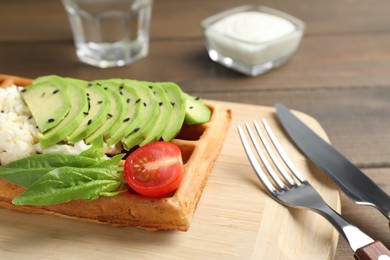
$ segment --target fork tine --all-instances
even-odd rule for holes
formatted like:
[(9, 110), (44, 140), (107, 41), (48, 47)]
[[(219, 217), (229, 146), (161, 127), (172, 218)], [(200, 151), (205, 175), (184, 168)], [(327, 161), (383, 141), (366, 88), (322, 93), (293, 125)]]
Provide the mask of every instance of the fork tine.
[(266, 158), (255, 137), (248, 123), (245, 124), (246, 127), (251, 140), (259, 156), (267, 170), (269, 174), (278, 186), (280, 189), (284, 190), (287, 188), (286, 186), (278, 176), (275, 172), (270, 164)]
[(250, 162), (252, 165), (258, 178), (264, 185), (268, 190), (268, 191), (272, 193), (276, 193), (277, 191), (270, 181), (269, 180), (261, 168), (261, 167), (252, 151), (252, 150), (246, 137), (240, 125), (237, 126), (237, 127), (240, 137), (241, 140), (244, 147), (245, 152), (246, 152)]
[[(265, 148), (274, 164), (279, 171), (280, 173), (290, 185), (291, 186), (292, 186), (296, 185), (295, 181), (291, 178), (290, 174), (288, 174), (278, 159), (275, 155), (267, 141), (262, 131), (259, 126), (258, 122), (256, 121), (254, 121), (255, 128)], [(268, 171), (273, 171), (273, 169), (267, 167)], [(268, 161), (267, 164), (269, 165)], [(265, 164), (264, 160), (263, 161)]]
[(261, 118), (265, 129), (277, 151), (288, 167), (294, 175), (301, 183), (306, 181), (305, 179), (299, 171), (294, 165), (281, 145), (275, 135), (265, 118)]

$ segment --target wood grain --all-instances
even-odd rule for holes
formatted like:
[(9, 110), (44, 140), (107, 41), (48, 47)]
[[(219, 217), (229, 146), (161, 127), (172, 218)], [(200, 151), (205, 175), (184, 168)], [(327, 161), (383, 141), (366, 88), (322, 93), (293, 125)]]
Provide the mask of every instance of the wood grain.
[(208, 93), (198, 94), (210, 99), (220, 98), (227, 101), (248, 103), (252, 104), (273, 106), (276, 102), (280, 102), (296, 110), (304, 111), (318, 120), (327, 133), (333, 145), (338, 149), (349, 159), (363, 169), (368, 168), (389, 167), (390, 141), (390, 105), (389, 107), (390, 88), (382, 87), (375, 88), (340, 88), (331, 90), (317, 89), (284, 90), (254, 91), (241, 91), (221, 93)]
[[(278, 9), (300, 18), (307, 23), (307, 36), (338, 34), (381, 33), (389, 31), (390, 22), (387, 18), (390, 3), (385, 0), (368, 0), (359, 2), (348, 0), (331, 0), (327, 1), (315, 0), (308, 1), (300, 0), (287, 1), (279, 0), (265, 0), (260, 2), (256, 0), (249, 0), (244, 2), (237, 0), (198, 0), (196, 6), (187, 1), (166, 0), (162, 1), (154, 1), (152, 17), (151, 35), (152, 39), (159, 39), (202, 38), (201, 21), (207, 17), (219, 12), (238, 6), (248, 4), (259, 4)], [(44, 0), (19, 0), (17, 1), (2, 1), (0, 5), (0, 28), (2, 32), (0, 36), (0, 41), (49, 41), (70, 40), (72, 36), (67, 17), (60, 1)]]
[[(40, 215), (18, 213), (8, 210), (0, 210), (1, 219), (0, 226), (0, 258), (4, 259), (32, 257), (36, 258), (75, 259), (91, 258), (100, 259), (106, 258), (125, 259), (129, 257), (147, 259), (278, 259), (308, 259), (329, 260), (333, 258), (337, 246), (338, 235), (331, 225), (318, 215), (309, 211), (286, 208), (273, 200), (265, 192), (254, 173), (240, 144), (235, 125), (263, 116), (267, 118), (296, 165), (319, 191), (327, 202), (336, 209), (340, 210), (340, 202), (338, 190), (306, 160), (284, 136), (275, 120), (273, 108), (229, 103), (220, 103), (233, 110), (233, 121), (223, 148), (210, 176), (193, 218), (189, 232), (150, 232), (133, 228), (119, 228), (75, 222), (68, 220)], [(310, 125), (320, 134), (325, 137), (325, 133), (314, 119), (301, 114), (301, 118)]]
[[(247, 77), (214, 63), (208, 58), (203, 40), (183, 41), (152, 41), (149, 56), (133, 65), (119, 68), (102, 70), (79, 63), (76, 57), (72, 41), (59, 42), (1, 43), (2, 57), (0, 61), (0, 67), (3, 73), (33, 77), (54, 73), (89, 79), (118, 76), (152, 80), (169, 80), (177, 82), (187, 91), (212, 92), (219, 93), (229, 91), (233, 93), (240, 91), (266, 91), (311, 89), (332, 90), (340, 88), (349, 88), (353, 86), (358, 88), (381, 87), (390, 85), (389, 69), (390, 65), (390, 53), (387, 47), (390, 43), (390, 35), (378, 35), (370, 40), (370, 35), (350, 35), (346, 36), (334, 36), (307, 38), (303, 39), (301, 47), (291, 61), (278, 69), (259, 77)], [(369, 54), (364, 54), (367, 50), (371, 50)]]

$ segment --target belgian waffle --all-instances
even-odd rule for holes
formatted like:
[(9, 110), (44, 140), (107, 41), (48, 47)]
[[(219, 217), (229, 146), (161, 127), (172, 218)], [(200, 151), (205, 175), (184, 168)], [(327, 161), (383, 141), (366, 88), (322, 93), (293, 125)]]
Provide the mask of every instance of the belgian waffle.
[[(22, 192), (23, 188), (0, 178), (0, 207), (31, 213), (39, 213), (57, 216), (94, 223), (109, 224), (116, 226), (131, 226), (138, 227), (153, 231), (161, 229), (187, 231), (190, 225), (191, 219), (206, 183), (209, 174), (218, 156), (229, 127), (231, 118), (231, 111), (210, 102), (205, 102), (212, 112), (211, 120), (204, 124), (183, 126), (180, 132), (172, 142), (180, 147), (184, 164), (185, 176), (180, 186), (172, 196), (161, 198), (147, 198), (137, 194), (127, 192), (111, 197), (102, 197), (93, 201), (77, 200), (59, 204), (46, 206), (17, 206), (12, 204), (12, 200)], [(33, 80), (14, 76), (0, 74), (0, 87), (7, 87), (11, 85), (24, 86), (30, 85)]]

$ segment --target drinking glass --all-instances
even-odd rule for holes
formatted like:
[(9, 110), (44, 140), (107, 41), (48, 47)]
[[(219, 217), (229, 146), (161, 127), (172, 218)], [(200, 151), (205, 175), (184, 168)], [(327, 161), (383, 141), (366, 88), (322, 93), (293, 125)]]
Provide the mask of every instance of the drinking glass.
[(73, 34), (76, 51), (79, 60), (85, 63), (102, 68), (128, 65), (147, 56), (149, 48), (149, 31), (151, 20), (151, 13), (153, 0), (61, 0), (68, 15)]

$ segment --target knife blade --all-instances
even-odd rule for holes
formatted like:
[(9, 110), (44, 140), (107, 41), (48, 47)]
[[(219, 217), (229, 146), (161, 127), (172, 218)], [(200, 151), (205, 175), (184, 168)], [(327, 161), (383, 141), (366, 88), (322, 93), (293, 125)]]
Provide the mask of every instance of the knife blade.
[(287, 133), (304, 155), (312, 161), (320, 170), (331, 178), (340, 188), (344, 193), (359, 205), (364, 205), (373, 206), (390, 220), (390, 196), (353, 164), (343, 155), (327, 142), (320, 137), (299, 119), (284, 105), (279, 103), (275, 105), (276, 111), (280, 121)]

